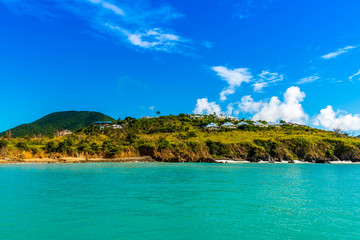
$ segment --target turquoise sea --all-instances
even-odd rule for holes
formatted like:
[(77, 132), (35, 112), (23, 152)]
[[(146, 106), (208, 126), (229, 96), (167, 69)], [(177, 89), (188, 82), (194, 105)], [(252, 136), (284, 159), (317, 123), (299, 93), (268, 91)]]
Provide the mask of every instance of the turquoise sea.
[(141, 163), (90, 163), (86, 164), (48, 164), (0, 165), (0, 240), (15, 239), (84, 239), (88, 240), (117, 239), (305, 239), (360, 239), (360, 165), (282, 164), (257, 164)]

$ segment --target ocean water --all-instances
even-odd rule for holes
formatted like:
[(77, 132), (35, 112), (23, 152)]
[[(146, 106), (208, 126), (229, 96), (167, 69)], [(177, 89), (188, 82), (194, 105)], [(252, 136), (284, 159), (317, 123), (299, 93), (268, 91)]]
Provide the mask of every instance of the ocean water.
[(91, 163), (87, 164), (52, 164), (0, 165), (0, 239), (56, 239), (157, 239), (333, 239), (360, 239), (360, 165), (282, 164), (257, 164), (141, 163)]

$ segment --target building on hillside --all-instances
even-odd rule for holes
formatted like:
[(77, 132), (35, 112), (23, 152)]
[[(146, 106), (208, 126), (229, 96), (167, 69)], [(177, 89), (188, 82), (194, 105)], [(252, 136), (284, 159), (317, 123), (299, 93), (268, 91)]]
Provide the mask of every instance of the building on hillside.
[(73, 132), (67, 129), (64, 130), (60, 131), (56, 131), (56, 134), (54, 134), (58, 137), (69, 135), (74, 133)]
[(245, 126), (250, 125), (246, 122), (242, 121), (243, 122), (240, 122), (236, 125), (239, 126)]
[(112, 128), (115, 129), (122, 129), (122, 126), (119, 124), (113, 124), (109, 126)]
[(288, 122), (284, 125), (293, 126), (304, 126), (306, 125), (295, 123)]
[(210, 130), (214, 130), (219, 128), (218, 125), (212, 122), (211, 123), (205, 126), (205, 128)]
[(262, 123), (258, 121), (256, 121), (252, 123), (254, 124), (252, 125), (260, 127), (265, 127), (265, 124)]
[(105, 127), (110, 125), (114, 123), (111, 121), (98, 121), (93, 123), (93, 124), (99, 128), (101, 130), (105, 128)]
[(223, 120), (226, 119), (226, 116), (225, 116), (221, 114), (220, 115), (216, 115), (215, 118), (215, 119), (219, 120)]
[(223, 128), (233, 129), (236, 128), (236, 125), (230, 122), (227, 122), (223, 124), (220, 126)]
[(278, 123), (272, 122), (268, 122), (267, 124), (268, 126), (279, 127), (280, 125)]
[(191, 115), (190, 118), (195, 119), (202, 119), (205, 117), (202, 115)]

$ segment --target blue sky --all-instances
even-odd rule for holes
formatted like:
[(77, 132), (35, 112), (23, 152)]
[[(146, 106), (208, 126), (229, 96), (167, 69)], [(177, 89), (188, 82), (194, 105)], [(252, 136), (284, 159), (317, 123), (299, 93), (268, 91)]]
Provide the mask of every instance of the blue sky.
[(183, 0), (179, 1), (123, 0), (0, 0), (0, 75), (2, 91), (0, 131), (37, 119), (51, 112), (70, 110), (90, 110), (102, 112), (115, 118), (153, 116), (158, 109), (162, 114), (197, 113), (210, 113), (215, 112), (233, 116), (274, 121), (282, 119), (328, 129), (339, 127), (351, 132), (360, 130), (360, 32), (360, 2), (356, 0), (332, 1), (318, 0), (247, 0), (241, 1), (229, 0), (217, 1)]

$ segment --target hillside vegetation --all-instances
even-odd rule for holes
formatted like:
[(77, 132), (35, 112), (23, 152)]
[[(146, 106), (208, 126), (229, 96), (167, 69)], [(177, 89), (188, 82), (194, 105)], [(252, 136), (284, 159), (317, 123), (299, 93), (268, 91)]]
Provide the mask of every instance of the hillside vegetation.
[[(21, 137), (37, 135), (41, 134), (47, 136), (54, 134), (56, 130), (62, 130), (67, 129), (72, 131), (89, 126), (92, 123), (96, 121), (116, 121), (110, 117), (98, 112), (86, 111), (64, 111), (62, 112), (57, 112), (49, 114), (31, 123), (27, 124), (23, 124), (14, 128), (10, 129), (11, 133), (13, 137)], [(4, 136), (7, 132), (2, 132), (0, 136)]]
[(94, 126), (90, 126), (77, 130), (74, 134), (63, 137), (39, 137), (13, 138), (3, 137), (0, 141), (0, 157), (14, 159), (35, 158), (55, 158), (59, 159), (65, 157), (108, 158), (116, 158), (142, 156), (149, 156), (158, 161), (176, 162), (180, 161), (199, 162), (210, 162), (217, 158), (224, 159), (246, 160), (255, 162), (260, 161), (268, 161), (272, 162), (284, 160), (288, 161), (297, 160), (303, 160), (311, 162), (326, 162), (336, 160), (343, 160), (360, 161), (360, 139), (342, 134), (321, 130), (305, 126), (296, 126), (288, 125), (264, 127), (254, 126), (251, 121), (246, 121), (251, 125), (239, 127), (235, 129), (223, 129), (212, 131), (203, 128), (207, 123), (214, 122), (220, 125), (227, 120), (217, 120), (211, 115), (201, 119), (193, 119), (183, 113), (178, 116), (165, 116), (147, 119), (136, 119), (128, 117), (124, 120), (118, 122), (124, 127), (118, 130), (107, 128), (109, 129), (100, 130)]

